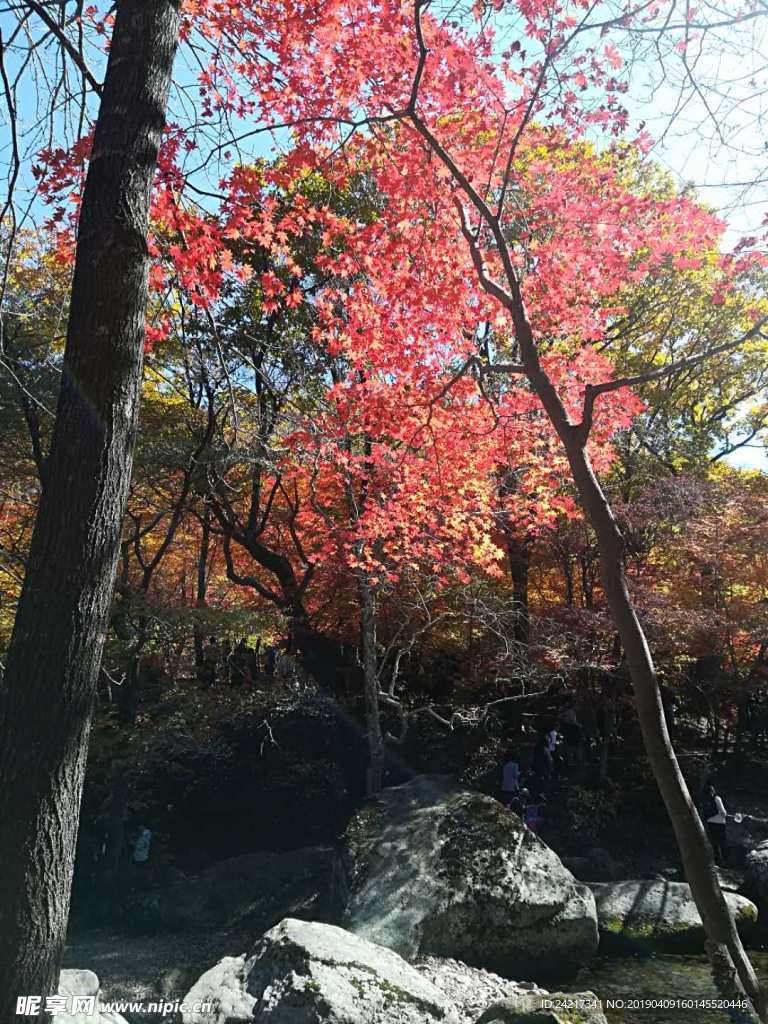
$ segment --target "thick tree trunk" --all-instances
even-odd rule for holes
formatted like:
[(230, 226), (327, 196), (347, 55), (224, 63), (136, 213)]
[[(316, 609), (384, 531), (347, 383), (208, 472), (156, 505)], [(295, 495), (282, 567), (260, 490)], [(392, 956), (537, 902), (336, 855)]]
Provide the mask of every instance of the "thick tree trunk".
[(296, 650), (301, 656), (303, 667), (315, 680), (320, 688), (326, 695), (337, 697), (342, 693), (345, 669), (348, 664), (339, 642), (333, 638), (314, 629), (310, 623), (304, 611), (297, 612), (290, 619), (290, 633)]
[(76, 836), (92, 704), (112, 589), (131, 469), (140, 388), (149, 261), (146, 242), (150, 193), (159, 147), (180, 21), (179, 4), (166, 0), (119, 0), (92, 154), (81, 210), (62, 385), (47, 470), (0, 699), (0, 1021), (15, 1020), (17, 996), (55, 993), (67, 922)]
[(343, 776), (347, 794), (352, 804), (356, 806), (364, 802), (366, 795), (366, 774), (367, 754), (363, 751), (364, 739), (360, 722), (346, 710), (342, 698), (349, 698), (350, 694), (359, 694), (362, 686), (362, 673), (337, 640), (313, 629), (304, 612), (296, 611), (290, 622), (290, 632), (296, 649), (301, 656), (303, 667), (312, 676), (327, 699), (336, 723), (338, 764)]

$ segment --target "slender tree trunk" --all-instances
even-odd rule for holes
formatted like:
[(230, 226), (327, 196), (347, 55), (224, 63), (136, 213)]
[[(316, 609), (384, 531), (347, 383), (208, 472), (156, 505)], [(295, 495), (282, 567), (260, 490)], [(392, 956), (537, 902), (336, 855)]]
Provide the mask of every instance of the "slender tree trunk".
[(118, 718), (121, 725), (131, 729), (135, 726), (138, 709), (138, 704), (140, 680), (142, 657), (140, 652), (136, 650), (129, 660), (122, 685), (118, 689), (118, 698), (117, 702)]
[[(207, 505), (202, 518), (201, 539), (197, 563), (196, 604), (196, 609), (200, 611), (206, 607), (206, 600), (208, 576), (208, 561), (210, 546), (210, 513)], [(198, 679), (202, 679), (204, 658), (203, 654), (204, 644), (204, 632), (201, 623), (196, 621), (193, 630), (193, 636), (196, 672)]]
[(116, 882), (121, 867), (123, 848), (125, 840), (125, 829), (126, 809), (128, 797), (128, 787), (127, 766), (124, 761), (115, 760), (112, 765), (110, 808), (108, 821), (109, 841), (106, 857), (108, 875), (112, 883)]
[(706, 930), (708, 950), (718, 985), (730, 996), (737, 987), (732, 968), (736, 969), (739, 982), (764, 1020), (765, 1004), (755, 973), (743, 947), (720, 886), (711, 851), (701, 822), (683, 777), (669, 737), (652, 656), (629, 595), (624, 571), (622, 538), (611, 512), (583, 452), (571, 461), (582, 498), (598, 537), (603, 573), (603, 584), (611, 613), (620, 633), (634, 688), (642, 733), (649, 760), (672, 823), (681, 855), (686, 876)]
[(149, 259), (146, 242), (150, 193), (159, 148), (180, 21), (179, 5), (169, 0), (119, 0), (92, 154), (81, 209), (62, 384), (45, 481), (0, 699), (0, 1021), (15, 1020), (17, 996), (55, 993), (67, 923), (77, 827), (94, 692), (112, 590), (131, 470), (140, 388)]
[[(366, 571), (362, 569), (357, 572), (357, 589), (360, 602), (360, 650), (363, 673), (363, 686), (366, 728), (367, 763), (366, 770), (366, 798), (375, 797), (381, 792), (385, 757), (385, 749), (380, 717), (379, 682), (376, 649), (376, 604), (374, 591)], [(350, 482), (345, 483), (345, 493), (350, 524), (358, 524), (368, 497), (369, 480), (367, 475), (361, 480), (358, 495)], [(366, 434), (363, 439), (363, 450), (368, 470), (372, 451), (372, 441)], [(355, 543), (355, 555), (358, 561), (362, 561), (366, 543), (361, 539)], [(351, 440), (347, 438), (348, 450), (352, 451)]]
[(611, 508), (594, 473), (586, 448), (591, 422), (572, 424), (558, 392), (541, 364), (533, 332), (526, 313), (521, 288), (500, 219), (491, 212), (431, 133), (413, 112), (410, 120), (454, 176), (480, 213), (494, 239), (507, 286), (503, 288), (487, 276), (481, 252), (462, 212), (462, 230), (483, 288), (504, 306), (513, 322), (523, 370), (563, 444), (579, 497), (597, 537), (604, 589), (611, 616), (620, 635), (635, 694), (640, 725), (648, 758), (675, 832), (686, 875), (707, 935), (707, 949), (717, 987), (729, 998), (740, 991), (746, 994), (762, 1022), (768, 1021), (766, 1000), (739, 936), (719, 883), (711, 851), (704, 829), (681, 772), (667, 730), (655, 668), (648, 644), (628, 591), (624, 565), (624, 542)]
[(571, 425), (551, 382), (540, 366), (529, 326), (524, 319), (516, 324), (526, 372), (563, 442), (580, 499), (596, 534), (601, 562), (603, 585), (611, 615), (620, 635), (635, 694), (640, 725), (648, 758), (671, 821), (688, 881), (706, 932), (708, 953), (718, 988), (729, 998), (741, 989), (749, 998), (762, 1021), (767, 1020), (765, 998), (751, 963), (744, 949), (720, 886), (711, 850), (700, 819), (683, 777), (669, 737), (655, 668), (648, 644), (629, 594), (624, 565), (624, 541), (606, 497), (594, 473), (578, 428)]
[(615, 737), (616, 725), (617, 696), (613, 684), (603, 686), (602, 700), (604, 717), (602, 742), (600, 750), (600, 758), (599, 777), (602, 782), (607, 781), (609, 776), (609, 761), (611, 745)]
[(592, 610), (594, 606), (594, 590), (593, 581), (590, 572), (590, 567), (586, 556), (581, 556), (580, 560), (581, 574), (581, 585), (584, 607), (589, 610)]
[(376, 797), (382, 790), (385, 749), (380, 717), (379, 686), (376, 658), (376, 614), (374, 593), (368, 580), (361, 575), (358, 587), (360, 599), (360, 625), (361, 657), (363, 668), (366, 729), (368, 760), (366, 775), (366, 797)]
[(570, 552), (566, 550), (563, 554), (562, 562), (564, 579), (566, 588), (565, 597), (565, 603), (568, 608), (574, 607), (574, 593), (575, 589), (574, 585), (573, 570)]
[(530, 615), (528, 587), (529, 583), (530, 553), (529, 547), (525, 542), (509, 536), (508, 541), (508, 554), (512, 584), (515, 613), (513, 632), (513, 638), (520, 656), (527, 660), (530, 643)]

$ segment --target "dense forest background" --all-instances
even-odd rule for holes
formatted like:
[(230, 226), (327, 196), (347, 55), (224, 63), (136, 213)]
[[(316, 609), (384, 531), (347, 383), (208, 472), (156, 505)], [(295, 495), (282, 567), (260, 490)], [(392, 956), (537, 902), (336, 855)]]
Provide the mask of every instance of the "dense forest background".
[[(351, 372), (348, 362), (317, 344), (314, 293), (321, 285), (318, 232), (291, 247), (291, 272), (259, 250), (248, 257), (257, 272), (247, 283), (228, 285), (214, 323), (179, 296), (175, 329), (147, 353), (136, 452), (99, 690), (100, 700), (118, 707), (122, 722), (143, 727), (142, 692), (149, 679), (186, 680), (193, 702), (210, 636), (231, 649), (245, 639), (256, 674), (278, 658), (276, 672), (304, 684), (310, 674), (340, 699), (355, 700), (361, 671), (354, 532), (357, 512), (346, 505), (342, 458), (356, 459), (366, 441), (358, 423), (337, 451), (338, 382)], [(343, 415), (357, 418), (374, 400), (378, 441), (390, 461), (374, 485), (350, 473), (354, 485), (383, 488), (363, 511), (376, 603), (376, 674), (395, 737), (418, 714), (453, 722), (477, 720), (502, 700), (544, 690), (555, 679), (569, 681), (583, 668), (616, 673), (622, 667), (622, 649), (605, 604), (595, 538), (578, 505), (567, 470), (525, 394), (495, 433), (474, 403), (426, 430), (404, 424), (408, 401), (385, 384), (382, 393), (358, 384)], [(765, 685), (767, 582), (765, 474), (732, 464), (733, 454), (759, 445), (767, 416), (764, 342), (758, 341), (646, 384), (603, 413), (599, 458), (626, 543), (628, 577), (665, 685), (711, 730), (736, 734)], [(28, 236), (9, 284), (2, 411), (2, 636), (8, 643), (45, 467), (61, 365), (68, 282), (67, 267)], [(623, 288), (600, 351), (621, 375), (677, 354), (705, 352), (750, 324), (746, 313), (762, 290), (762, 269), (749, 266), (719, 305), (711, 304), (715, 260), (695, 270), (671, 265), (649, 286)], [(377, 197), (363, 179), (334, 202), (373, 217)], [(645, 170), (643, 188), (672, 190), (660, 172)], [(301, 183), (309, 196), (329, 187), (318, 174)], [(290, 292), (270, 296), (271, 280), (294, 282)], [(486, 431), (468, 444), (469, 415)], [(496, 433), (506, 430), (502, 459)]]
[[(563, 765), (548, 836), (603, 841), (620, 820), (628, 855), (649, 819), (680, 862), (708, 936), (707, 948), (720, 991), (745, 995), (761, 1020), (768, 1008), (722, 892), (695, 791), (719, 766), (744, 766), (768, 732), (768, 555), (764, 442), (768, 425), (765, 224), (745, 228), (762, 152), (748, 133), (761, 127), (760, 6), (723, 12), (650, 4), (287, 1), (236, 5), (158, 1), (51, 11), (32, 1), (2, 11), (1, 93), (6, 122), (0, 385), (0, 818), (8, 824), (0, 840), (0, 1015), (20, 985), (52, 992), (66, 934), (72, 876), (108, 921), (118, 899), (127, 838), (150, 821), (170, 871), (259, 847), (294, 849), (300, 839), (333, 842), (354, 810), (398, 781), (437, 771), (498, 796), (500, 765), (513, 754), (535, 781), (544, 737), (562, 725)], [(742, 162), (747, 180), (720, 183), (741, 209), (729, 219), (664, 164), (640, 115), (652, 103), (675, 97), (661, 139), (699, 109), (698, 142)], [(197, 846), (192, 825), (204, 806), (216, 824)]]

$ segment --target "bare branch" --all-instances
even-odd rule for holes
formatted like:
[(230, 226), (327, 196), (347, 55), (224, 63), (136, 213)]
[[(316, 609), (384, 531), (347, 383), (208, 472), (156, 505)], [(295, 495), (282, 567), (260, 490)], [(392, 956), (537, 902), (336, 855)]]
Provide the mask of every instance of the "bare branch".
[(82, 55), (67, 36), (62, 27), (52, 18), (43, 5), (34, 0), (24, 0), (25, 4), (34, 11), (56, 38), (93, 90), (101, 97), (102, 87), (88, 67)]

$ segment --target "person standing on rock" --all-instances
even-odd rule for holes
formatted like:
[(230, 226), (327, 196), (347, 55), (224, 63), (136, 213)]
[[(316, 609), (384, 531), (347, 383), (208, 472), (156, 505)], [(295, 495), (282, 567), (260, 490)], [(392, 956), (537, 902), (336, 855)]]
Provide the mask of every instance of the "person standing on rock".
[(276, 673), (278, 652), (275, 644), (268, 644), (264, 650), (264, 669), (267, 676), (273, 679)]
[(249, 649), (250, 653), (249, 658), (249, 678), (247, 678), (247, 685), (251, 686), (255, 686), (261, 674), (262, 669), (261, 648), (261, 638), (257, 639), (255, 648)]
[(727, 812), (723, 802), (716, 790), (714, 785), (709, 785), (705, 792), (703, 807), (703, 815), (705, 822), (705, 827), (712, 847), (715, 863), (720, 866), (724, 866), (726, 859), (727, 821)]
[(502, 769), (502, 801), (505, 805), (510, 806), (512, 801), (516, 796), (519, 790), (520, 784), (520, 764), (515, 754), (511, 750)]
[(132, 858), (134, 870), (134, 883), (139, 890), (149, 887), (151, 874), (149, 865), (150, 857), (150, 849), (153, 837), (152, 831), (144, 825), (140, 825), (133, 845)]
[(552, 723), (546, 733), (546, 746), (552, 760), (553, 768), (557, 757), (557, 749), (559, 736), (556, 725)]

